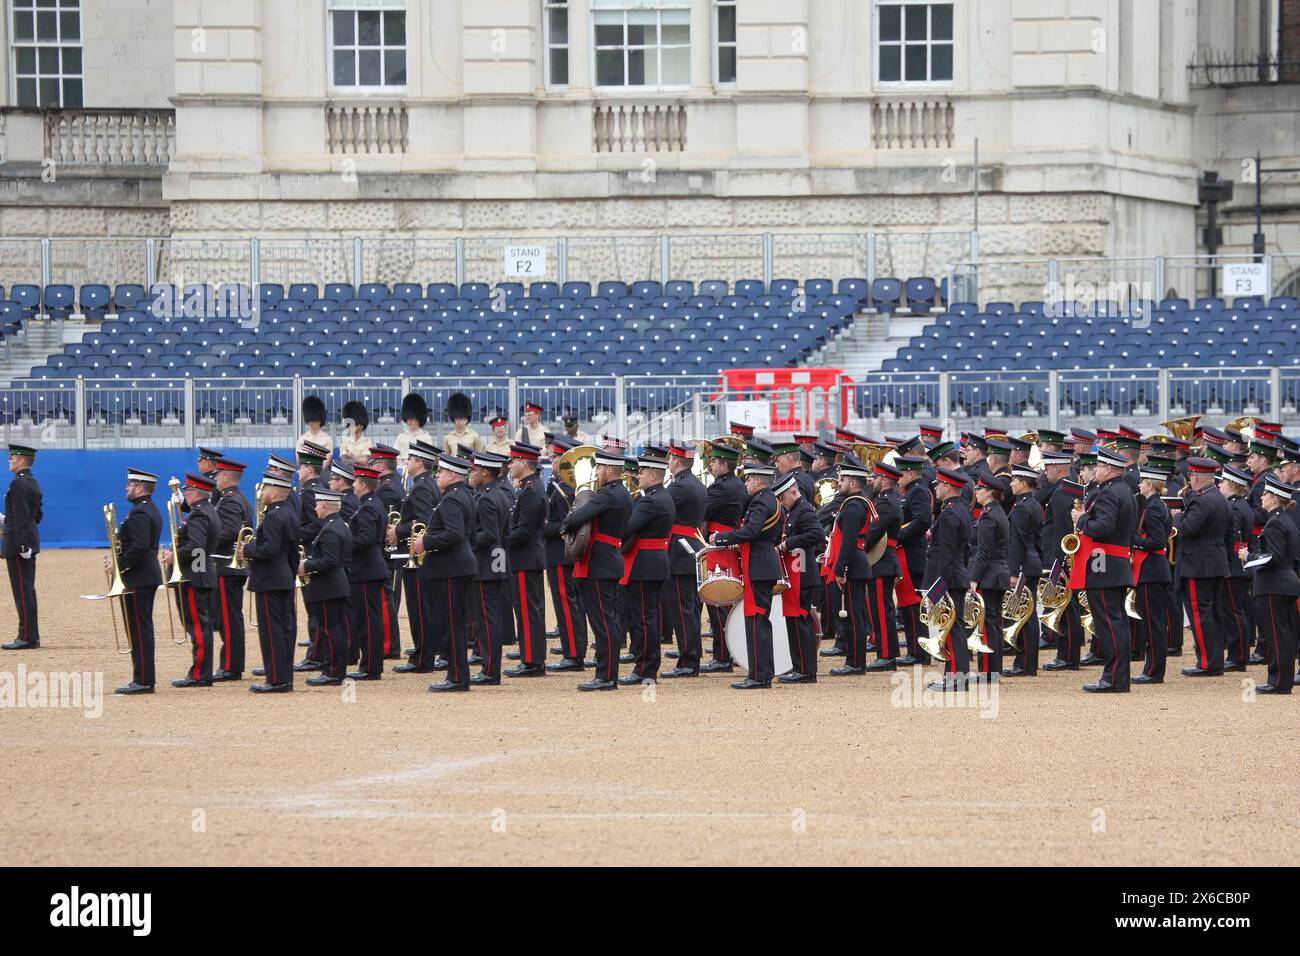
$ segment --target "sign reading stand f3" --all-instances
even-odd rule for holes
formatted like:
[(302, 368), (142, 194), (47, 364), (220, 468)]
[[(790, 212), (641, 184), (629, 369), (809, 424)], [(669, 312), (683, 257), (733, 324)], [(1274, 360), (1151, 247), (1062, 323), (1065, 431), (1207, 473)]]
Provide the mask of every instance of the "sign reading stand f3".
[(504, 272), (507, 277), (525, 277), (539, 279), (546, 275), (546, 247), (542, 245), (507, 245), (504, 250)]
[(1225, 264), (1222, 268), (1222, 291), (1224, 295), (1233, 297), (1258, 296), (1268, 297), (1271, 291), (1269, 263), (1265, 262)]

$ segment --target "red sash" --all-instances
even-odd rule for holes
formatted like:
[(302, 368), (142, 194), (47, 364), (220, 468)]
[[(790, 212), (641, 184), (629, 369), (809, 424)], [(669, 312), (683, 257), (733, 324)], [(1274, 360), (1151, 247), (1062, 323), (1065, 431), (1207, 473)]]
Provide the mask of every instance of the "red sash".
[(594, 519), (592, 523), (592, 534), (587, 549), (574, 565), (573, 575), (575, 579), (586, 579), (589, 575), (589, 564), (592, 551), (596, 542), (599, 541), (617, 548), (621, 548), (621, 539), (600, 533), (598, 519)]
[(729, 526), (723, 523), (714, 521), (710, 521), (706, 523), (706, 529), (708, 536), (717, 533), (727, 533), (736, 530), (733, 526)]
[(782, 565), (790, 584), (790, 588), (781, 594), (782, 606), (786, 618), (807, 616), (808, 612), (801, 604), (800, 595), (802, 572), (800, 568), (803, 562), (804, 556), (802, 552), (785, 552), (781, 555)]
[(699, 539), (700, 535), (699, 529), (693, 526), (681, 525), (673, 525), (671, 529), (671, 534), (683, 537)]
[(1134, 586), (1138, 585), (1141, 567), (1149, 557), (1154, 555), (1161, 556), (1166, 555), (1166, 550), (1162, 549), (1158, 551), (1152, 552), (1134, 549), (1130, 558), (1132, 565)]
[(864, 523), (855, 546), (861, 551), (864, 539), (870, 528), (871, 524), (878, 516), (871, 502), (862, 496), (852, 496), (843, 502), (835, 518), (827, 548), (822, 558), (821, 577), (825, 582), (831, 582), (835, 580), (834, 565), (839, 553), (842, 537), (839, 524), (843, 506), (850, 500), (858, 499), (863, 500), (867, 507), (867, 519)]
[(624, 574), (619, 584), (627, 584), (637, 555), (642, 550), (653, 551), (667, 551), (670, 538), (654, 539), (638, 537), (634, 542), (631, 551), (624, 555)]
[(1076, 532), (1080, 541), (1080, 546), (1073, 558), (1068, 587), (1072, 590), (1080, 590), (1086, 588), (1086, 577), (1087, 565), (1093, 554), (1099, 551), (1107, 555), (1132, 560), (1132, 550), (1127, 546), (1097, 542), (1086, 534)]
[(908, 607), (921, 603), (921, 598), (915, 588), (907, 565), (904, 550), (895, 539), (888, 539), (888, 546), (893, 550), (900, 567), (900, 573), (895, 585), (895, 592), (896, 608)]

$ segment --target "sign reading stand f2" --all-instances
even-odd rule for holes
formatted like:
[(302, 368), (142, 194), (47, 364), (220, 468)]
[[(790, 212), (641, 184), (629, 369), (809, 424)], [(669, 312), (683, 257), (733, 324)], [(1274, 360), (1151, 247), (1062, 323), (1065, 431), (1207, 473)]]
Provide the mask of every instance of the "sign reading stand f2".
[(507, 277), (516, 277), (543, 278), (546, 273), (546, 249), (544, 245), (506, 245), (504, 252), (504, 272)]
[(1246, 296), (1262, 296), (1267, 298), (1271, 291), (1269, 264), (1265, 262), (1253, 263), (1226, 263), (1222, 268), (1222, 291), (1225, 296), (1239, 297)]

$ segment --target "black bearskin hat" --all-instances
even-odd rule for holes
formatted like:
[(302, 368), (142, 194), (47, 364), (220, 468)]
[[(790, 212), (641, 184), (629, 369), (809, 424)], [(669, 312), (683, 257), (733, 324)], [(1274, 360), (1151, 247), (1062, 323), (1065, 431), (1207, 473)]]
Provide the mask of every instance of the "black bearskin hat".
[(401, 408), (401, 420), (405, 422), (413, 418), (417, 420), (421, 429), (426, 425), (428, 418), (428, 407), (424, 398), (417, 393), (413, 392), (403, 397)]
[(368, 412), (364, 404), (359, 401), (353, 400), (344, 404), (342, 411), (342, 417), (346, 420), (350, 420), (356, 425), (364, 429), (369, 426), (369, 419)]
[(308, 395), (302, 400), (302, 419), (304, 423), (315, 421), (324, 425), (327, 420), (326, 408), (322, 399), (314, 395)]
[(471, 420), (473, 416), (471, 399), (466, 395), (458, 392), (449, 397), (447, 403), (447, 413), (448, 419), (453, 421), (459, 418)]

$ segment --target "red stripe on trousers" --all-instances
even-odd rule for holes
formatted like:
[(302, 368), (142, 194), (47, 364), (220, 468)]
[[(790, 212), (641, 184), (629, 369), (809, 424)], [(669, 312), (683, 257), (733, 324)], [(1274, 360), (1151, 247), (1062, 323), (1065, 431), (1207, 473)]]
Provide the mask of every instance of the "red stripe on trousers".
[(202, 666), (206, 652), (206, 640), (202, 630), (201, 620), (199, 616), (193, 587), (188, 587), (187, 595), (191, 609), (196, 653), (191, 675), (193, 679), (199, 680)]
[(889, 641), (885, 633), (886, 621), (884, 595), (884, 578), (876, 580), (878, 615), (878, 624), (879, 656), (884, 659), (890, 659)]
[(1209, 669), (1208, 655), (1202, 631), (1196, 592), (1195, 578), (1188, 578), (1190, 602), (1192, 613), (1194, 635), (1197, 641), (1198, 651), (1198, 664), (1203, 669)]
[(381, 599), (381, 617), (383, 624), (383, 652), (386, 656), (391, 651), (392, 643), (392, 632), (387, 597), (387, 593), (383, 590), (381, 585), (380, 595)]
[(525, 572), (519, 570), (517, 574), (519, 589), (519, 615), (522, 625), (524, 634), (523, 651), (523, 661), (527, 666), (532, 664), (530, 632), (529, 610), (526, 591), (525, 578)]
[(575, 633), (569, 603), (567, 599), (564, 570), (564, 566), (557, 566), (556, 570), (560, 600), (564, 618), (566, 632), (568, 637), (569, 657), (574, 658), (577, 654)]
[(229, 671), (232, 657), (231, 645), (232, 641), (226, 597), (225, 577), (218, 577), (219, 588), (221, 600), (225, 659), (223, 663), (223, 669)]

